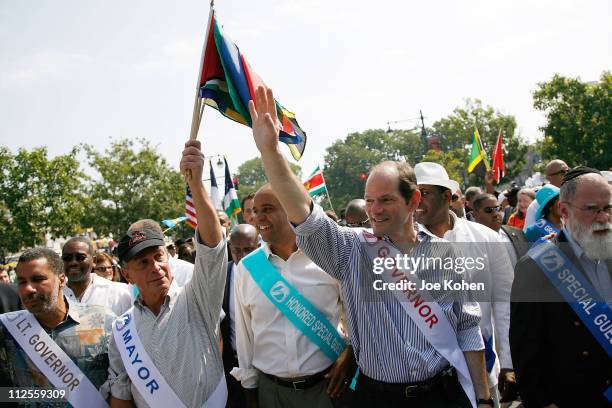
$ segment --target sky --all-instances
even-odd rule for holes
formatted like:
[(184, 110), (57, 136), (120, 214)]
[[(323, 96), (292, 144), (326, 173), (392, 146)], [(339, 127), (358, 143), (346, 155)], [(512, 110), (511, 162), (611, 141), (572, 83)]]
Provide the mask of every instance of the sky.
[[(218, 0), (215, 5), (218, 21), (284, 106), (294, 112), (309, 141), (301, 165), (306, 175), (323, 159), (326, 147), (350, 133), (387, 126), (387, 122), (415, 118), (422, 109), (427, 126), (449, 114), (467, 98), (477, 98), (505, 114), (515, 115), (521, 135), (531, 142), (540, 137), (545, 115), (533, 109), (532, 94), (539, 82), (548, 80), (556, 73), (593, 82), (612, 67), (612, 3), (608, 0), (558, 0), (516, 1), (444, 0), (428, 1)], [(74, 145), (87, 142), (102, 152), (112, 140), (146, 138), (177, 169), (184, 141), (188, 140), (199, 64), (209, 8), (207, 1), (115, 0), (0, 0), (0, 144), (13, 150), (47, 145), (51, 156), (68, 153)], [(222, 117), (216, 110), (206, 108), (199, 135), (206, 155), (225, 154), (233, 173), (241, 163), (258, 155), (250, 129)], [(418, 124), (410, 119), (393, 126), (406, 129)]]

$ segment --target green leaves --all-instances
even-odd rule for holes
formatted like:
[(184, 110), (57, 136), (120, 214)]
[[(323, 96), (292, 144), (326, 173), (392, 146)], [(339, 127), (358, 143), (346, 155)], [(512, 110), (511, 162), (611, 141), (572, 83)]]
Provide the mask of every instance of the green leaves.
[(467, 99), (463, 107), (456, 107), (452, 114), (435, 122), (432, 127), (432, 132), (439, 137), (441, 149), (444, 153), (440, 156), (427, 154), (429, 158), (442, 160), (446, 161), (450, 157), (460, 159), (465, 151), (465, 162), (445, 165), (447, 171), (462, 176), (454, 180), (474, 185), (482, 184), (484, 181), (473, 175), (467, 180), (467, 173), (463, 170), (467, 169), (467, 159), (475, 128), (477, 127), (490, 162), (492, 165), (492, 154), (499, 131), (503, 130), (504, 152), (504, 157), (506, 165), (506, 175), (501, 182), (513, 180), (522, 170), (525, 163), (525, 158), (527, 151), (527, 145), (518, 132), (516, 120), (513, 115), (504, 115), (490, 106), (484, 106), (479, 99)]
[(577, 78), (567, 78), (556, 74), (550, 81), (539, 83), (534, 95), (534, 108), (545, 112), (547, 123), (541, 129), (546, 135), (543, 141), (539, 144), (542, 156), (546, 160), (560, 158), (566, 161), (570, 167), (583, 164), (605, 170), (612, 166), (612, 157), (608, 154), (612, 149), (612, 138), (610, 134), (612, 127), (612, 73), (604, 72), (598, 82), (586, 83)]
[(68, 154), (49, 159), (46, 148), (38, 148), (28, 151), (21, 149), (14, 156), (6, 147), (0, 147), (0, 255), (17, 251), (24, 247), (45, 244), (45, 234), (55, 237), (71, 235), (78, 229), (85, 210), (86, 199), (83, 193), (83, 184), (86, 178), (79, 168), (79, 163), (76, 157), (80, 149), (75, 148)]
[[(239, 183), (239, 187), (238, 192), (241, 198), (256, 191), (267, 182), (265, 175), (262, 161), (260, 157), (256, 157), (246, 161), (239, 166), (237, 172), (237, 176)], [(289, 164), (291, 169), (299, 177), (301, 177), (301, 167), (290, 162)]]
[(398, 130), (388, 133), (382, 129), (373, 129), (362, 132), (349, 134), (344, 140), (338, 140), (328, 148), (325, 157), (325, 165), (323, 172), (334, 208), (339, 212), (351, 199), (363, 197), (365, 182), (363, 175), (367, 175), (373, 166), (385, 160), (404, 160), (414, 165), (418, 158), (422, 149), (421, 139), (417, 133), (407, 130)]
[(126, 231), (130, 224), (140, 219), (149, 218), (158, 221), (162, 219), (178, 217), (184, 213), (185, 182), (179, 172), (171, 168), (165, 160), (148, 141), (140, 139), (136, 149), (132, 140), (123, 139), (112, 143), (103, 153), (95, 151), (91, 146), (84, 145), (90, 166), (99, 174), (88, 186), (87, 191), (91, 201), (83, 221), (84, 226), (93, 227), (98, 234), (106, 235), (110, 233), (117, 239)]

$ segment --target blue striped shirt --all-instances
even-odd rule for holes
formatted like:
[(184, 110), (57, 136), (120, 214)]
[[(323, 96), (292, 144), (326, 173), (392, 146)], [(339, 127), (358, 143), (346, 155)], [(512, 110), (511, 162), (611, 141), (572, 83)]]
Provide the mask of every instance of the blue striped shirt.
[[(380, 277), (372, 272), (373, 263), (360, 243), (357, 230), (346, 227), (341, 227), (327, 217), (320, 206), (316, 205), (309, 217), (295, 229), (298, 247), (321, 268), (340, 281), (351, 340), (360, 369), (366, 375), (379, 381), (390, 383), (409, 383), (422, 381), (432, 377), (450, 364), (429, 343), (390, 291), (374, 291), (372, 283)], [(431, 293), (440, 306), (456, 333), (461, 351), (483, 350), (484, 346), (479, 326), (480, 309), (467, 292), (436, 291)], [(452, 247), (448, 245), (428, 245), (433, 239), (425, 234), (419, 234), (420, 241), (411, 254), (415, 256), (445, 257), (452, 256)], [(426, 282), (442, 282), (446, 279), (457, 280), (463, 278), (450, 269), (438, 270), (418, 270), (417, 275)]]

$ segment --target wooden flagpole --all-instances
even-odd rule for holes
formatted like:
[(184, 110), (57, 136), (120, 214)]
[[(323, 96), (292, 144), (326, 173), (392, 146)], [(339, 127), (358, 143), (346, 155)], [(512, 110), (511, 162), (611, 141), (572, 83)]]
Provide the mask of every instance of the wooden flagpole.
[[(209, 14), (207, 22), (207, 27), (205, 31), (205, 36), (197, 78), (193, 111), (191, 125), (190, 136), (190, 140), (196, 140), (202, 117), (205, 104), (200, 96), (200, 86), (204, 61), (209, 34), (209, 30), (211, 29), (211, 21), (214, 14), (214, 0), (211, 0), (210, 5)], [(191, 171), (187, 170), (184, 175), (185, 181), (191, 180), (192, 176)]]
[(201, 57), (198, 74), (196, 85), (195, 97), (192, 118), (190, 137), (190, 140), (196, 140), (203, 113), (204, 107), (203, 99), (200, 96), (200, 87), (202, 72), (204, 64), (204, 60), (209, 36), (209, 32), (211, 28), (211, 22), (214, 12), (214, 0), (211, 0), (210, 9), (205, 36)]

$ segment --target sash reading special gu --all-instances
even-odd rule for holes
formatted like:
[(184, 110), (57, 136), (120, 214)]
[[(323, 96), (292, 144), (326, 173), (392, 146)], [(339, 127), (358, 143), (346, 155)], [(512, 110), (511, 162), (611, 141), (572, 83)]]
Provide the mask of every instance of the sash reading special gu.
[[(469, 399), (473, 407), (476, 407), (475, 392), (464, 355), (459, 346), (455, 332), (440, 306), (427, 290), (419, 290), (422, 286), (420, 278), (415, 274), (406, 275), (394, 261), (394, 270), (385, 269), (381, 276), (387, 283), (413, 282), (416, 290), (403, 291), (393, 290), (392, 292), (408, 315), (435, 350), (443, 357), (456, 369), (459, 381), (466, 395)], [(360, 230), (359, 238), (370, 259), (381, 258), (388, 258), (395, 259), (397, 255), (402, 255), (398, 249), (387, 242), (365, 230)]]
[[(141, 342), (135, 325), (133, 321), (133, 307), (113, 322), (113, 336), (128, 375), (138, 391), (150, 407), (168, 408), (166, 407), (183, 408), (186, 407), (173, 390), (167, 383), (150, 358)], [(225, 377), (222, 372), (221, 378), (216, 388), (204, 404), (202, 408), (224, 408), (227, 400), (227, 389), (225, 381)]]
[(33, 314), (26, 310), (0, 314), (0, 320), (15, 340), (36, 366), (54, 387), (67, 390), (66, 400), (76, 407), (84, 407), (97, 408), (108, 407), (107, 403), (93, 384), (70, 358), (45, 331), (40, 325)]
[[(612, 357), (612, 311), (607, 303), (590, 283), (557, 246), (547, 241), (529, 250), (528, 254), (536, 263), (557, 290), (610, 357)], [(604, 393), (607, 399), (612, 402), (612, 386)]]

